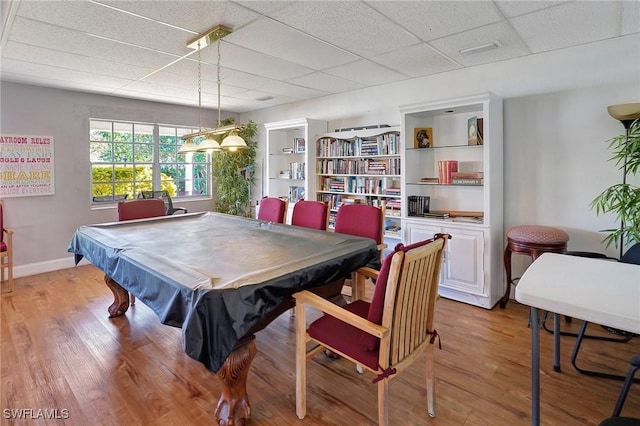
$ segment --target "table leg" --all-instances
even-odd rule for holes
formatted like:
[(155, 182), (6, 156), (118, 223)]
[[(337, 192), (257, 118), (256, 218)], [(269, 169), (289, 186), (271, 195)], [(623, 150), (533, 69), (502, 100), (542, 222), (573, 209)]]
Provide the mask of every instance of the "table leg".
[(215, 411), (216, 418), (219, 426), (229, 426), (246, 425), (249, 420), (251, 410), (248, 396), (246, 391), (247, 377), (251, 363), (257, 351), (253, 335), (239, 342), (216, 374), (222, 385), (222, 392)]
[(553, 355), (554, 359), (553, 366), (553, 370), (557, 372), (561, 372), (560, 361), (560, 315), (554, 312), (554, 332), (553, 334), (554, 338)]
[(108, 311), (110, 315), (109, 317), (111, 318), (124, 315), (128, 309), (129, 305), (129, 293), (110, 277), (105, 275), (104, 279), (107, 286), (112, 292), (114, 296), (114, 302), (109, 306)]
[(540, 415), (540, 374), (539, 370), (540, 366), (539, 335), (539, 320), (538, 309), (534, 307), (530, 307), (531, 337), (531, 345), (532, 349), (531, 356), (532, 360), (531, 375), (532, 399), (532, 418), (531, 422), (532, 426), (539, 426), (540, 422), (539, 413)]

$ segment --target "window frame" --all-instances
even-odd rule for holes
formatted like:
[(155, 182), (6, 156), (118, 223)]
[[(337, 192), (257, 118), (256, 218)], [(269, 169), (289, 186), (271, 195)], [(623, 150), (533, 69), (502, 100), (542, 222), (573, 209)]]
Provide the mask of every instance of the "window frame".
[[(186, 142), (181, 136), (198, 131), (192, 126), (187, 126), (95, 118), (89, 118), (88, 127), (90, 175), (90, 202), (92, 207), (105, 206), (112, 206), (122, 199), (136, 198), (141, 190), (169, 190), (173, 199), (182, 199), (211, 198), (212, 190), (211, 185), (212, 181), (210, 157), (205, 152), (183, 153), (178, 152), (181, 145)], [(107, 179), (94, 182), (94, 175), (100, 173), (106, 174)]]

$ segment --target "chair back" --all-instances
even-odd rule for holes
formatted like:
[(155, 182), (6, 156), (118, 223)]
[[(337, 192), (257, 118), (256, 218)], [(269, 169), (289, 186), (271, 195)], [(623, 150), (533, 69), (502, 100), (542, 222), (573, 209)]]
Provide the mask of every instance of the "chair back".
[(294, 204), (291, 225), (326, 231), (327, 228), (330, 208), (328, 204), (320, 201), (300, 200)]
[(166, 213), (164, 201), (155, 197), (154, 199), (138, 199), (118, 202), (118, 215), (119, 221), (123, 221), (156, 217), (165, 216)]
[(640, 265), (640, 243), (636, 243), (627, 250), (624, 254), (620, 260), (621, 262), (631, 264), (635, 264)]
[(288, 204), (289, 201), (274, 197), (263, 197), (260, 203), (258, 215), (258, 219), (260, 220), (277, 223), (285, 223)]
[[(417, 350), (420, 349), (435, 338), (433, 326), (435, 307), (438, 291), (438, 286), (446, 236), (437, 238), (401, 248), (394, 253), (391, 262), (384, 299), (384, 307), (382, 319), (382, 325), (389, 328), (391, 332), (389, 346), (389, 365), (394, 366), (400, 364)], [(381, 357), (385, 348), (381, 347)]]
[(335, 221), (335, 232), (345, 234), (363, 237), (373, 239), (378, 245), (383, 244), (384, 230), (384, 207), (381, 208), (364, 204), (342, 204), (338, 210)]
[(182, 207), (174, 207), (171, 196), (169, 195), (168, 191), (164, 190), (156, 191), (147, 190), (139, 192), (139, 198), (148, 199), (156, 198), (164, 200), (166, 215), (172, 215), (177, 212), (180, 211), (187, 213), (186, 208)]
[(0, 247), (2, 247), (4, 246), (3, 242), (4, 242), (4, 235), (3, 212), (3, 208), (2, 201), (0, 201)]

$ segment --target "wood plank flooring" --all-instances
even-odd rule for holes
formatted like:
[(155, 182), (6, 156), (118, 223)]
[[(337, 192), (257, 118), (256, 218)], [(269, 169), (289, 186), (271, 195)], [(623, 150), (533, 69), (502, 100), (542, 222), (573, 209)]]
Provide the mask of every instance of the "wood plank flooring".
[[(100, 271), (91, 265), (16, 279), (14, 293), (2, 295), (0, 309), (1, 358), (0, 363), (1, 425), (192, 425), (215, 424), (214, 410), (220, 390), (215, 375), (184, 354), (181, 347), (181, 330), (160, 324), (155, 314), (140, 301), (122, 317), (108, 320), (107, 307), (113, 300)], [(526, 425), (530, 423), (530, 334), (527, 324), (528, 307), (509, 302), (507, 309), (486, 310), (442, 298), (437, 304), (436, 327), (442, 338), (442, 350), (436, 350), (436, 418), (428, 418), (424, 390), (424, 364), (419, 361), (390, 384), (390, 420), (392, 425)], [(321, 354), (308, 364), (308, 415), (302, 421), (295, 416), (295, 336), (293, 319), (286, 313), (257, 335), (258, 352), (249, 375), (248, 390), (252, 406), (251, 425), (376, 425), (376, 386), (371, 384), (372, 374), (359, 375), (348, 361), (327, 359)], [(569, 365), (574, 338), (562, 337), (562, 373), (552, 372), (552, 335), (541, 332), (541, 416), (543, 425), (596, 425), (612, 411), (622, 382), (580, 375)], [(625, 374), (630, 356), (640, 352), (640, 337), (623, 344), (586, 340), (579, 361), (585, 367), (613, 370)], [(623, 414), (640, 418), (640, 385), (633, 385)], [(11, 419), (11, 410), (31, 409), (27, 419)], [(59, 419), (48, 419), (40, 409)], [(570, 327), (575, 330), (580, 322), (574, 320)], [(588, 330), (602, 332), (597, 325)]]

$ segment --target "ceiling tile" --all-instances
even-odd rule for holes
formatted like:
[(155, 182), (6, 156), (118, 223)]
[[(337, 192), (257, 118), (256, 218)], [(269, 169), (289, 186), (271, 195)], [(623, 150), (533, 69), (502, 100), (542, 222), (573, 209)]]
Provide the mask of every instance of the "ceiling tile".
[(515, 0), (511, 1), (493, 1), (506, 18), (510, 18), (558, 5), (564, 3), (568, 3), (565, 1), (554, 1), (550, 0), (538, 1), (530, 1)]
[(424, 41), (429, 41), (485, 25), (501, 21), (502, 17), (490, 1), (370, 1), (369, 4), (395, 22), (399, 23)]
[(274, 0), (266, 1), (262, 0), (248, 1), (240, 0), (236, 0), (233, 2), (240, 6), (245, 7), (254, 11), (262, 15), (267, 15), (285, 7), (291, 6), (294, 2), (290, 0)]
[(416, 77), (434, 74), (460, 68), (459, 65), (435, 51), (424, 43), (404, 48), (372, 58), (372, 61), (391, 67), (398, 72), (412, 77)]
[(299, 99), (312, 98), (329, 94), (329, 92), (304, 87), (284, 82), (271, 82), (270, 84), (262, 86), (258, 89), (268, 94), (285, 96), (291, 98)]
[(217, 25), (225, 25), (232, 28), (240, 27), (259, 17), (260, 15), (246, 8), (232, 2), (224, 1), (192, 1), (188, 0), (172, 1), (165, 1), (160, 8), (156, 1), (146, 1), (98, 0), (103, 4), (168, 24), (193, 31), (196, 36)]
[(138, 65), (148, 68), (156, 68), (164, 66), (177, 58), (175, 55), (171, 55), (90, 36), (76, 31), (22, 18), (17, 18), (13, 24), (9, 40), (28, 45), (43, 47), (56, 51), (72, 53), (111, 61), (125, 65)]
[(145, 68), (133, 65), (121, 66), (124, 64), (119, 64), (114, 62), (98, 58), (92, 58), (81, 55), (51, 50), (40, 47), (25, 45), (21, 43), (9, 42), (6, 47), (3, 53), (5, 59), (11, 59), (38, 64), (48, 65), (62, 69), (74, 70), (87, 72), (99, 75), (104, 75), (118, 77), (133, 80), (139, 79), (152, 72), (154, 68)]
[[(258, 51), (265, 54), (307, 67), (318, 70), (354, 61), (358, 58), (340, 49), (334, 47), (268, 18), (263, 18), (244, 27), (241, 32), (233, 33), (224, 39), (230, 43)], [(270, 34), (266, 38), (264, 34)]]
[(116, 11), (90, 2), (80, 1), (26, 1), (20, 3), (17, 14), (22, 17), (89, 34), (161, 51), (181, 55), (189, 52), (186, 43), (194, 34), (152, 21)]
[(354, 62), (325, 70), (322, 72), (349, 80), (358, 82), (368, 86), (374, 86), (407, 79), (408, 76), (371, 61), (363, 59), (359, 61)]
[(132, 80), (105, 75), (96, 74), (88, 72), (74, 70), (36, 63), (20, 61), (11, 59), (3, 59), (1, 66), (4, 81), (5, 79), (5, 72), (25, 75), (41, 79), (41, 81), (49, 81), (55, 88), (55, 82), (62, 82), (69, 81), (74, 82), (75, 87), (85, 89), (89, 92), (93, 92), (92, 86), (114, 89), (130, 83)]
[(416, 43), (417, 39), (400, 26), (385, 17), (365, 3), (354, 1), (338, 1), (334, 2), (312, 1), (301, 1), (269, 15), (277, 20), (352, 53), (366, 58)]
[(627, 35), (640, 32), (640, 1), (627, 1), (622, 3), (621, 20), (621, 35)]
[(516, 17), (511, 20), (513, 28), (517, 31), (529, 48), (535, 53), (548, 51), (614, 37), (619, 35), (619, 3), (606, 1), (578, 1), (564, 4), (525, 15)]
[(364, 88), (363, 84), (348, 80), (321, 72), (316, 72), (291, 80), (291, 83), (330, 93), (337, 93)]
[[(226, 42), (221, 42), (221, 65), (226, 68), (242, 71), (249, 73), (257, 73), (264, 77), (279, 80), (288, 80), (312, 72), (312, 69), (262, 53), (258, 51), (249, 49)], [(213, 64), (217, 63), (217, 50), (212, 46), (202, 50), (201, 58), (208, 63)]]
[[(499, 61), (523, 56), (529, 53), (527, 48), (518, 35), (508, 24), (501, 22), (429, 42), (432, 46), (455, 61), (465, 66), (470, 66)], [(459, 50), (480, 46), (491, 42), (498, 42), (499, 48), (489, 51), (466, 55), (459, 54)]]

